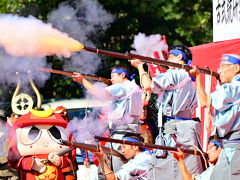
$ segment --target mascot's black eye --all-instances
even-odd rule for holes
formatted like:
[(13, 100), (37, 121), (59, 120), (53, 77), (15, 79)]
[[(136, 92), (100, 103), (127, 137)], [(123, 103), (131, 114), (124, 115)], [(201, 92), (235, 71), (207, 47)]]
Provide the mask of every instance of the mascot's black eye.
[(29, 132), (28, 133), (28, 138), (32, 140), (35, 140), (38, 136), (40, 132), (40, 129), (36, 128), (38, 127), (32, 126)]
[(61, 139), (61, 134), (58, 128), (54, 126), (52, 126), (48, 131), (50, 132), (53, 137), (57, 139)]

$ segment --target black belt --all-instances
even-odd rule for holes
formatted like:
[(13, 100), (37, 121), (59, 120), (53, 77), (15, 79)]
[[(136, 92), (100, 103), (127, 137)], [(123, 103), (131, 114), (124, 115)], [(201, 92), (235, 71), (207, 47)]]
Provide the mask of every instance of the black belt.
[(197, 118), (189, 118), (175, 117), (165, 116), (164, 114), (163, 119), (164, 121), (162, 122), (166, 123), (167, 121), (176, 120), (184, 120), (182, 121), (192, 120), (198, 122), (200, 122), (200, 120), (197, 116)]

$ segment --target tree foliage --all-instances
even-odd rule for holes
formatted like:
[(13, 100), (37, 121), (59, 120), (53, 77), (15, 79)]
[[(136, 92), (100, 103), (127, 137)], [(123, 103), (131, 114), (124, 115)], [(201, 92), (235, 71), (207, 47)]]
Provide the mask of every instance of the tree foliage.
[[(134, 36), (140, 32), (144, 33), (148, 35), (153, 34), (157, 34), (166, 35), (167, 41), (169, 45), (178, 43), (182, 43), (188, 46), (193, 46), (205, 43), (208, 43), (212, 41), (212, 0), (187, 0), (183, 1), (177, 0), (99, 0), (106, 10), (115, 16), (115, 20), (105, 34), (96, 45), (97, 47), (114, 51), (123, 52), (130, 51)], [(8, 13), (17, 14), (23, 16), (27, 16), (32, 15), (44, 21), (47, 21), (47, 14), (58, 7), (58, 5), (64, 0), (0, 0), (0, 13)], [(51, 78), (41, 90), (44, 99), (53, 98), (61, 98), (81, 96), (82, 92), (79, 85), (70, 79), (59, 78), (58, 76), (52, 75)], [(108, 71), (101, 71), (104, 69), (110, 69), (111, 66), (118, 63), (127, 63), (127, 61), (121, 60), (117, 61), (110, 57), (103, 57), (103, 68), (99, 69), (98, 73), (100, 76), (109, 77)], [(48, 57), (48, 61), (53, 64), (53, 68), (61, 69), (62, 65), (62, 58)]]
[[(212, 0), (195, 0), (197, 1), (187, 0), (183, 1), (177, 0), (117, 0), (119, 1), (111, 0), (99, 0), (100, 3), (103, 4), (106, 10), (115, 15), (116, 21), (111, 26), (106, 33), (106, 36), (101, 40), (103, 48), (115, 51), (122, 52), (130, 51), (134, 36), (140, 32), (144, 33), (148, 35), (153, 34), (158, 34), (165, 35), (169, 46), (180, 43), (191, 46), (212, 42)], [(127, 63), (123, 60), (119, 61), (114, 61), (111, 57), (106, 57), (108, 66), (111, 66), (117, 63)], [(136, 73), (136, 68), (131, 70)]]
[(212, 41), (212, 0), (199, 0), (195, 1), (189, 0), (182, 1), (178, 0), (117, 0), (119, 1), (111, 0), (98, 0), (103, 4), (106, 9), (116, 16), (117, 20), (112, 25), (107, 34), (107, 46), (115, 49), (116, 50), (129, 50), (134, 36), (140, 32), (148, 34), (157, 34), (166, 35), (168, 43), (171, 45), (177, 43), (182, 43), (188, 46), (193, 46), (205, 43), (208, 43)]
[(8, 13), (17, 14), (23, 16), (27, 16), (31, 15), (43, 20), (46, 20), (47, 14), (54, 9), (57, 8), (58, 4), (64, 1), (64, 0), (21, 0), (1, 0), (0, 3), (0, 13)]

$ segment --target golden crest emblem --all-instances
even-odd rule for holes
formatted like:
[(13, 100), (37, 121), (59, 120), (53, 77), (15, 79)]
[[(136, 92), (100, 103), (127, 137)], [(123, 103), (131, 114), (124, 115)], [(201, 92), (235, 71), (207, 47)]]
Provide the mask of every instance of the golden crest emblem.
[(58, 168), (57, 170), (56, 166), (52, 165), (49, 165), (48, 163), (46, 164), (45, 164), (47, 169), (46, 170), (45, 172), (40, 174), (41, 173), (36, 172), (35, 175), (36, 179), (39, 180), (57, 180), (58, 176)]
[[(19, 115), (23, 115), (29, 112), (30, 109), (32, 109), (34, 104), (33, 101), (32, 97), (25, 93), (22, 93), (18, 95), (21, 85), (21, 79), (18, 72), (16, 72), (16, 74), (18, 78), (18, 83), (12, 98), (11, 103), (11, 107), (14, 114)], [(37, 108), (40, 109), (42, 101), (41, 100), (40, 94), (31, 77), (30, 72), (31, 71), (28, 71), (28, 75), (30, 83), (37, 97)]]

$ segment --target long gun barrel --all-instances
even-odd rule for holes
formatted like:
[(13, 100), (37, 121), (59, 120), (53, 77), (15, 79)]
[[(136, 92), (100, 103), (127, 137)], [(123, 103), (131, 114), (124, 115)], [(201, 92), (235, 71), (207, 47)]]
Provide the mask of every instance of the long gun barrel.
[[(35, 69), (42, 71), (49, 72), (57, 74), (65, 75), (69, 77), (72, 77), (73, 73), (73, 72), (64, 71), (52, 69), (46, 68), (42, 68), (38, 67)], [(108, 85), (111, 85), (111, 80), (106, 78), (99, 77), (90, 75), (82, 74), (82, 75), (85, 79), (89, 79), (97, 81), (99, 81), (103, 82)]]
[[(158, 65), (167, 66), (171, 66), (173, 67), (180, 68), (184, 69), (188, 71), (192, 68), (186, 65), (181, 64), (158, 59), (144, 56), (139, 55), (131, 53), (125, 53), (127, 54), (121, 53), (105, 50), (103, 50), (95, 48), (88, 47), (84, 47), (85, 50), (90, 52), (94, 52), (94, 53), (106, 55), (115, 57), (125, 59), (139, 59), (144, 62)], [(214, 76), (218, 79), (219, 79), (219, 74), (216, 72), (212, 71), (208, 69), (199, 68), (199, 71), (202, 73), (208, 74)]]
[(63, 145), (72, 147), (77, 148), (88, 150), (95, 152), (100, 152), (100, 147), (101, 147), (105, 154), (112, 155), (118, 157), (123, 161), (127, 161), (127, 160), (122, 154), (115, 150), (111, 148), (108, 148), (103, 146), (99, 146), (91, 144), (78, 143), (76, 142), (68, 141), (64, 140), (60, 140), (59, 143)]
[[(147, 148), (159, 149), (163, 150), (172, 151), (178, 151), (177, 148), (173, 147), (158, 145), (148, 143), (134, 142), (122, 140), (115, 139), (102, 137), (100, 136), (96, 136), (94, 137), (100, 141), (102, 141), (114, 143), (126, 144), (136, 146)], [(207, 153), (203, 152), (201, 153), (203, 153), (202, 155), (199, 151), (195, 150), (187, 149), (182, 149), (181, 147), (181, 149), (184, 153), (188, 153), (189, 154), (202, 156), (203, 154), (206, 157), (207, 157)]]

